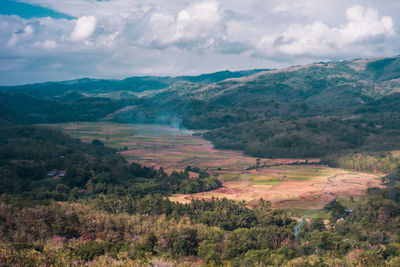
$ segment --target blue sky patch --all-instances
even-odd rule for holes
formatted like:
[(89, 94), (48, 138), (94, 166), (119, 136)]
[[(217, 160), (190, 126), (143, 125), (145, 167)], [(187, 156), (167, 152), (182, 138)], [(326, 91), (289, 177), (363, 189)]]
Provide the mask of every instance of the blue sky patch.
[(1, 0), (0, 9), (0, 15), (17, 15), (23, 18), (28, 19), (35, 17), (50, 17), (58, 19), (64, 18), (67, 19), (73, 19), (75, 18), (66, 14), (60, 13), (53, 10), (36, 5), (26, 4), (28, 3), (19, 2), (11, 0)]

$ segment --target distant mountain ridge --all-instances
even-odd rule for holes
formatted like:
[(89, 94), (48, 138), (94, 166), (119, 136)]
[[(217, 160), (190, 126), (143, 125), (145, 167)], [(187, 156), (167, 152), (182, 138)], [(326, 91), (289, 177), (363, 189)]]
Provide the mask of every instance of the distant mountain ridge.
[[(264, 72), (260, 72), (256, 74), (233, 80), (227, 80), (214, 83), (196, 90), (192, 94), (195, 98), (202, 99), (214, 99), (224, 97), (230, 97), (233, 99), (242, 100), (244, 95), (251, 97), (251, 94), (257, 96), (261, 93), (265, 92), (272, 93), (277, 100), (286, 101), (291, 96), (293, 100), (304, 101), (310, 104), (318, 104), (320, 98), (330, 97), (331, 102), (333, 96), (343, 93), (357, 98), (359, 102), (363, 100), (374, 99), (399, 91), (400, 85), (400, 57), (395, 57), (377, 60), (361, 60), (337, 62), (320, 63)], [(355, 66), (365, 64), (364, 69), (360, 68), (356, 69)], [(328, 104), (322, 101), (322, 105)], [(336, 104), (334, 101), (329, 104)], [(240, 95), (243, 97), (234, 97)]]
[(51, 82), (13, 86), (0, 86), (0, 91), (21, 93), (39, 97), (53, 97), (71, 91), (79, 91), (85, 93), (90, 93), (94, 94), (99, 93), (108, 93), (118, 91), (128, 91), (138, 93), (148, 90), (157, 90), (166, 88), (176, 83), (183, 82), (190, 82), (200, 84), (209, 84), (231, 78), (238, 78), (254, 74), (263, 71), (267, 71), (267, 69), (253, 69), (255, 70), (235, 71), (232, 72), (227, 70), (208, 74), (204, 74), (197, 76), (160, 77), (154, 76), (145, 76), (131, 77), (120, 80), (99, 79), (83, 78), (74, 80), (58, 82)]
[(183, 126), (193, 129), (209, 130), (203, 135), (212, 141), (219, 148), (239, 149), (256, 156), (273, 157), (319, 157), (330, 153), (400, 149), (400, 110), (398, 105), (400, 97), (400, 56), (375, 59), (359, 59), (346, 61), (324, 62), (275, 70), (255, 70), (234, 72), (226, 71), (196, 76), (168, 77), (133, 77), (122, 80), (108, 80), (82, 79), (71, 81), (7, 87), (0, 87), (0, 109), (6, 111), (0, 119), (29, 122), (54, 122), (78, 120), (111, 120), (119, 122), (142, 123), (168, 123), (180, 119)]

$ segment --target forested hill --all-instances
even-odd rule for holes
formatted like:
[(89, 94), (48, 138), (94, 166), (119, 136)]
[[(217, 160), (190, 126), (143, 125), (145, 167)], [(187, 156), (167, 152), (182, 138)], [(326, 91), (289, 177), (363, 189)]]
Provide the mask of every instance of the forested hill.
[(368, 151), (373, 152), (400, 149), (400, 110), (398, 106), (400, 95), (400, 56), (390, 58), (329, 62), (324, 62), (303, 66), (297, 66), (285, 69), (265, 71), (259, 70), (232, 72), (228, 71), (191, 77), (135, 77), (119, 81), (86, 79), (59, 83), (51, 83), (0, 88), (0, 109), (6, 111), (1, 114), (0, 119), (21, 122), (43, 122), (111, 120), (120, 122), (147, 123), (171, 122), (178, 118), (186, 128), (209, 130), (204, 136), (212, 141), (219, 148), (239, 149), (256, 156), (273, 157), (320, 157), (332, 153)]
[(210, 130), (205, 136), (211, 140), (220, 148), (241, 149), (252, 155), (271, 157), (303, 157), (323, 156), (331, 152), (392, 150), (399, 148), (399, 139), (400, 111), (398, 107), (400, 86), (400, 57), (321, 63), (259, 73), (238, 79), (230, 79), (193, 89), (172, 89), (146, 99), (145, 103), (137, 109), (146, 114), (148, 118), (157, 117), (157, 113), (167, 110), (179, 114), (183, 119), (183, 124), (189, 128)]
[[(50, 128), (14, 125), (10, 124), (6, 126), (0, 125), (0, 195), (4, 194), (15, 195), (21, 194), (25, 200), (44, 200), (48, 199), (65, 200), (77, 197), (90, 197), (100, 193), (109, 194), (116, 193), (134, 196), (143, 196), (149, 194), (161, 193), (165, 195), (178, 192), (183, 193), (191, 193), (219, 188), (222, 184), (214, 177), (210, 177), (208, 173), (202, 170), (188, 166), (184, 172), (174, 172), (168, 176), (162, 169), (156, 169), (148, 167), (143, 167), (135, 163), (128, 163), (116, 150), (104, 146), (102, 142), (96, 139), (90, 144), (84, 143), (61, 132)], [(189, 172), (198, 172), (198, 178), (189, 179)]]

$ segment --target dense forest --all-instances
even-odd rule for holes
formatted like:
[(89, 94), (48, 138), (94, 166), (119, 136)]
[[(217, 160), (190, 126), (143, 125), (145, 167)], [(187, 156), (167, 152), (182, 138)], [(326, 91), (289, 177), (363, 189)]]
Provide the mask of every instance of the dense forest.
[[(347, 214), (343, 205), (335, 201), (327, 205), (325, 209), (330, 212), (332, 220), (328, 223), (319, 218), (297, 222), (289, 210), (272, 210), (268, 202), (260, 200), (257, 208), (250, 209), (243, 203), (226, 200), (194, 201), (189, 204), (177, 204), (156, 195), (139, 198), (109, 194), (100, 194), (95, 198), (82, 200), (77, 203), (70, 202), (58, 203), (50, 201), (46, 204), (25, 205), (16, 197), (2, 196), (3, 202), (0, 206), (1, 233), (0, 240), (0, 260), (4, 266), (79, 266), (88, 263), (93, 266), (139, 266), (152, 264), (158, 266), (200, 266), (204, 265), (213, 266), (221, 265), (226, 266), (396, 266), (400, 265), (399, 220), (400, 191), (397, 187), (392, 194), (387, 190), (371, 189), (364, 200), (357, 202), (353, 213)], [(337, 217), (343, 217), (342, 221), (336, 221)]]

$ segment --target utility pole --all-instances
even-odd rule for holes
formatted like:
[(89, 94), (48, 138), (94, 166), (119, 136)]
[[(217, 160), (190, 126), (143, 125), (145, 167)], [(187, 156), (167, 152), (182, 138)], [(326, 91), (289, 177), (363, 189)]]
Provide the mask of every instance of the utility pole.
[(153, 150), (152, 148), (153, 154), (153, 161), (156, 166), (156, 148), (154, 140), (153, 142)]
[(243, 156), (243, 161), (242, 165), (243, 169), (242, 174), (242, 181), (244, 185), (248, 185), (249, 184), (247, 176), (247, 166), (246, 157), (244, 153)]
[(76, 129), (77, 135), (77, 139), (80, 139), (80, 131), (79, 126), (80, 128), (79, 122), (77, 122)]

